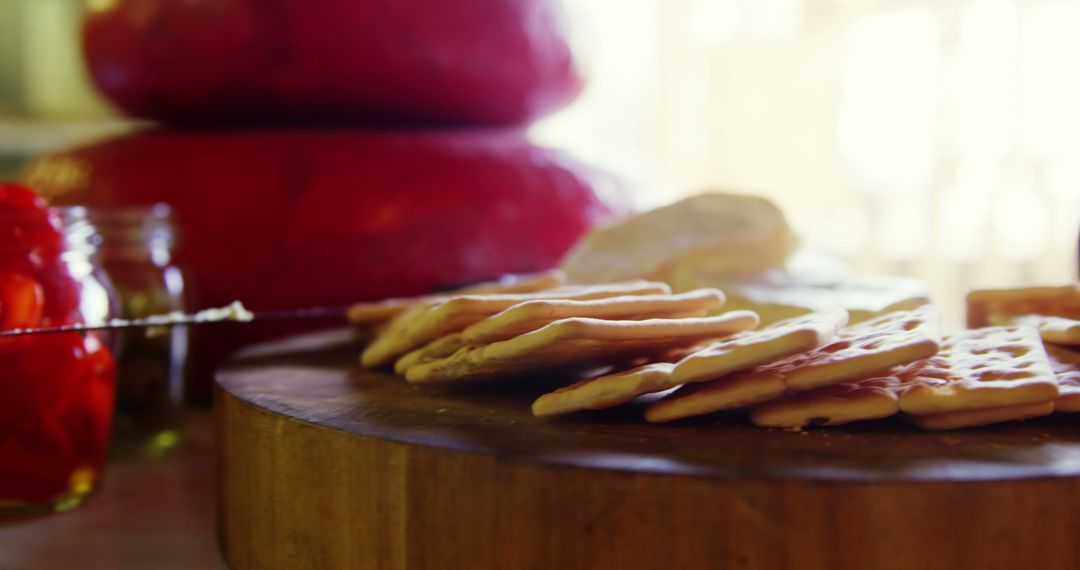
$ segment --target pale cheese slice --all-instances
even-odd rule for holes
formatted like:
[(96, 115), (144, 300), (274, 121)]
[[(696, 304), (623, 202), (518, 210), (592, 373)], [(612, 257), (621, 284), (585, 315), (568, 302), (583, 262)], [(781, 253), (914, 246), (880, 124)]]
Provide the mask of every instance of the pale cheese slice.
[(634, 278), (660, 278), (677, 265), (687, 264), (713, 271), (755, 271), (768, 267), (781, 266), (794, 248), (796, 241), (781, 211), (764, 197), (726, 193), (705, 193), (625, 219), (615, 224), (592, 230), (563, 261), (562, 268), (572, 282), (594, 283)]
[(930, 293), (925, 283), (918, 279), (878, 275), (857, 275), (840, 269), (816, 270), (804, 268), (772, 269), (748, 275), (740, 274), (710, 274), (697, 271), (687, 271), (667, 280), (676, 291), (704, 287), (716, 287), (724, 291), (728, 298), (726, 306), (731, 309), (753, 310), (761, 315), (763, 326), (777, 321), (833, 308), (841, 308), (849, 312), (849, 323), (854, 324), (892, 312), (912, 309), (930, 302)]

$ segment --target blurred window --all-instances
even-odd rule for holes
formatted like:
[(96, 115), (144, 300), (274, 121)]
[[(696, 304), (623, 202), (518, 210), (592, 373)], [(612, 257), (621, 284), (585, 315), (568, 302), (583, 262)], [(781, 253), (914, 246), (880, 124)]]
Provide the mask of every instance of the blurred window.
[(643, 201), (651, 204), (713, 186), (765, 194), (781, 204), (809, 247), (839, 255), (861, 271), (914, 275), (927, 281), (957, 322), (962, 292), (974, 286), (1074, 281), (1080, 213), (1080, 76), (1073, 72), (1080, 46), (1080, 0), (578, 0), (573, 3), (589, 23), (585, 37), (593, 73), (590, 90), (577, 105), (537, 127), (541, 136), (637, 173), (648, 182)]
[[(659, 204), (712, 186), (766, 194), (783, 207), (809, 247), (841, 256), (861, 271), (906, 274), (927, 279), (939, 297), (954, 299), (970, 286), (1069, 281), (1075, 278), (1080, 186), (1080, 76), (1073, 71), (1080, 44), (1080, 0), (566, 0), (571, 24), (591, 77), (589, 88), (575, 105), (533, 127), (541, 141), (570, 148), (639, 182), (642, 206)], [(79, 3), (72, 0), (0, 0), (0, 174), (13, 154), (38, 152), (66, 138), (55, 134), (57, 126), (109, 116), (106, 107), (89, 88), (78, 55), (76, 33)], [(44, 136), (24, 125), (28, 116), (53, 125)]]

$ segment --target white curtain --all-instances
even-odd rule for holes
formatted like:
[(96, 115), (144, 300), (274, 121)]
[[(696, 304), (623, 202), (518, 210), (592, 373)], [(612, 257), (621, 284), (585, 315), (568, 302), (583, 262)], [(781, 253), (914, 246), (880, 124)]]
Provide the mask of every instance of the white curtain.
[(974, 287), (1075, 281), (1080, 201), (1080, 0), (569, 0), (589, 24), (580, 29), (591, 62), (592, 84), (581, 102), (537, 128), (548, 141), (577, 149), (648, 181), (644, 202), (659, 202), (714, 186), (766, 194), (782, 206), (808, 247), (845, 258), (859, 271), (913, 275), (927, 280), (951, 322), (959, 322), (964, 291)]

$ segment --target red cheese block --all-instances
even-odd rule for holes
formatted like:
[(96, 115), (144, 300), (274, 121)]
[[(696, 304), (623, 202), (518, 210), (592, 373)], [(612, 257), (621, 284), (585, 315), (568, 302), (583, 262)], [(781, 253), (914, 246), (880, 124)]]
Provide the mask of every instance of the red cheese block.
[(275, 130), (145, 131), (40, 158), (25, 169), (21, 176), (55, 205), (126, 206), (168, 202), (180, 224), (184, 250), (198, 278), (201, 306), (224, 304), (239, 298), (255, 309), (287, 308), (305, 304), (339, 304), (394, 295), (419, 293), (485, 279), (506, 272), (527, 272), (552, 267), (587, 229), (619, 208), (594, 193), (593, 184), (610, 180), (559, 152), (533, 145), (518, 131), (407, 131), (279, 129)]
[[(389, 296), (416, 294), (488, 279), (504, 273), (535, 271), (553, 267), (588, 228), (626, 209), (595, 191), (612, 180), (558, 152), (533, 145), (519, 131), (416, 131), (280, 130), (148, 131), (41, 158), (27, 167), (21, 176), (55, 204), (82, 204), (101, 207), (168, 202), (180, 226), (183, 256), (196, 292), (192, 309), (220, 306), (239, 299), (252, 310), (341, 305)], [(226, 326), (225, 340), (209, 344), (223, 355), (245, 343), (263, 339), (268, 328)]]
[(122, 110), (134, 116), (180, 123), (211, 123), (346, 120), (370, 123), (488, 125), (523, 124), (563, 107), (579, 93), (583, 82), (564, 32), (564, 16), (556, 0), (113, 0), (88, 4), (83, 27), (83, 47), (90, 74), (104, 95)]

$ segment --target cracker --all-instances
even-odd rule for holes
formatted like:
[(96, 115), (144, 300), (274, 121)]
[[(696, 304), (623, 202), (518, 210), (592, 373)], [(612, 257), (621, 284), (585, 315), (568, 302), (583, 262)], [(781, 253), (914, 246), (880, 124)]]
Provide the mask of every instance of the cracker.
[(807, 390), (833, 384), (866, 378), (876, 373), (925, 358), (936, 352), (940, 336), (937, 311), (929, 305), (909, 311), (899, 311), (838, 331), (836, 340), (824, 346), (707, 382), (687, 385), (646, 409), (646, 420), (654, 422), (662, 422), (724, 410), (753, 406), (780, 396), (787, 391)]
[(798, 355), (777, 365), (785, 377), (785, 385), (792, 390), (806, 390), (850, 380), (860, 379), (880, 371), (929, 357), (937, 352), (941, 341), (940, 316), (936, 308), (929, 304), (909, 311), (897, 311), (840, 330), (834, 342), (803, 355)]
[(1044, 344), (1051, 366), (1057, 378), (1059, 386), (1059, 395), (1055, 402), (1055, 411), (1075, 413), (1080, 411), (1080, 351), (1050, 344)]
[(462, 333), (451, 333), (408, 353), (397, 360), (394, 364), (394, 370), (396, 374), (404, 376), (408, 368), (418, 364), (431, 361), (450, 356), (468, 344), (463, 339)]
[(565, 414), (588, 409), (594, 410), (609, 408), (627, 402), (640, 395), (662, 391), (670, 387), (671, 372), (674, 367), (674, 363), (651, 363), (633, 369), (582, 381), (541, 396), (532, 404), (533, 416), (542, 417)]
[(833, 310), (782, 321), (760, 330), (747, 332), (705, 348), (688, 356), (678, 363), (669, 387), (690, 383), (704, 383), (685, 387), (650, 406), (646, 411), (646, 419), (651, 422), (661, 422), (728, 409), (747, 406), (779, 396), (785, 389), (782, 376), (773, 374), (749, 375), (731, 374), (786, 357), (808, 351), (829, 342), (846, 321), (847, 315), (843, 310)]
[(967, 320), (967, 328), (979, 328), (995, 324), (995, 318), (1005, 315), (1014, 315), (1037, 314), (1066, 317), (1080, 319), (1080, 285), (1071, 284), (1060, 286), (1051, 286), (1005, 289), (989, 289), (972, 291), (966, 296)]
[(786, 321), (760, 330), (744, 332), (706, 346), (689, 354), (672, 367), (644, 368), (583, 381), (542, 397), (534, 405), (534, 414), (538, 404), (547, 416), (587, 408), (608, 407), (629, 401), (638, 396), (665, 390), (690, 382), (709, 380), (816, 347), (827, 342), (846, 321), (847, 315), (843, 310), (834, 310)]
[(935, 415), (965, 410), (1012, 407), (1052, 401), (1058, 397), (1058, 385), (1046, 352), (1036, 331), (1028, 327), (985, 327), (985, 328), (957, 331), (946, 335), (941, 351), (929, 359), (913, 377), (909, 386), (900, 398), (901, 410), (910, 415)]
[(736, 311), (713, 317), (676, 319), (649, 319), (638, 321), (613, 321), (585, 318), (569, 318), (553, 322), (537, 330), (507, 340), (479, 346), (466, 346), (449, 357), (413, 366), (406, 371), (406, 378), (411, 382), (425, 384), (449, 383), (505, 377), (526, 372), (567, 368), (580, 369), (617, 362), (631, 357), (663, 352), (726, 336), (755, 327), (758, 323), (758, 315), (747, 311)]
[(1054, 412), (1054, 401), (1038, 403), (992, 408), (966, 410), (933, 415), (913, 416), (906, 417), (910, 422), (924, 429), (943, 430), (979, 426), (1009, 421), (1021, 420), (1049, 415)]
[(1080, 346), (1080, 320), (1062, 317), (1037, 314), (1015, 315), (990, 315), (991, 325), (1004, 325), (1029, 326), (1036, 329), (1043, 341), (1060, 345)]
[(417, 304), (441, 302), (454, 295), (502, 293), (526, 293), (555, 288), (565, 284), (565, 275), (558, 269), (528, 274), (514, 274), (506, 275), (496, 280), (481, 283), (442, 294), (389, 298), (378, 301), (357, 303), (350, 306), (346, 311), (349, 322), (357, 326), (374, 326), (388, 321), (407, 309)]
[(736, 373), (714, 381), (685, 385), (677, 391), (650, 405), (645, 411), (645, 420), (654, 423), (660, 423), (708, 414), (724, 410), (745, 408), (777, 398), (785, 393), (784, 377), (780, 374), (766, 370), (753, 370)]
[(840, 425), (857, 421), (885, 418), (895, 415), (899, 410), (897, 391), (905, 384), (904, 373), (911, 365), (906, 365), (893, 369), (890, 373), (865, 379), (826, 386), (809, 391), (792, 393), (764, 403), (751, 410), (751, 419), (754, 424), (762, 427), (799, 428), (810, 425)]
[(583, 317), (613, 320), (638, 320), (648, 318), (699, 317), (722, 305), (725, 299), (724, 294), (716, 289), (701, 289), (676, 295), (646, 295), (613, 297), (587, 300), (557, 299), (536, 300), (520, 303), (470, 326), (463, 331), (463, 340), (469, 344), (485, 344), (508, 339), (521, 334), (535, 330), (553, 321), (573, 317)]
[(747, 332), (714, 344), (691, 354), (678, 363), (672, 375), (676, 385), (716, 379), (731, 373), (778, 360), (791, 355), (805, 352), (828, 343), (847, 322), (848, 314), (840, 308), (782, 321), (761, 330)]
[(519, 303), (532, 300), (553, 298), (570, 299), (592, 299), (632, 295), (654, 295), (670, 293), (670, 287), (661, 283), (636, 280), (627, 282), (588, 286), (575, 286), (530, 293), (467, 295), (451, 297), (439, 303), (416, 305), (394, 318), (365, 349), (361, 355), (361, 365), (372, 368), (389, 364), (401, 356), (447, 334), (460, 331), (470, 325)]

